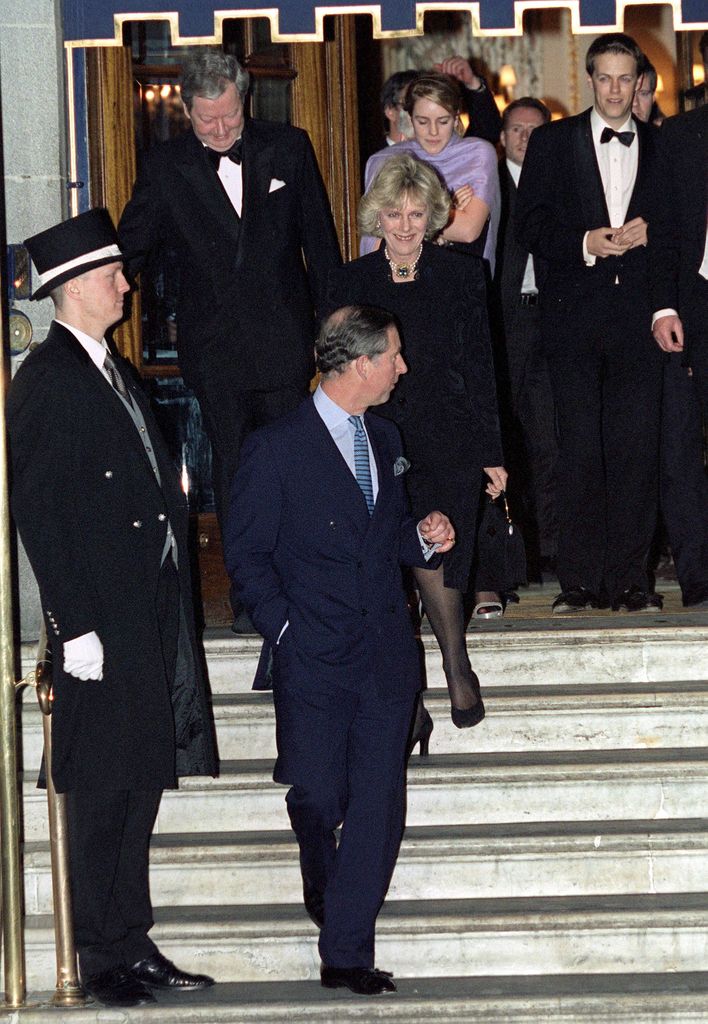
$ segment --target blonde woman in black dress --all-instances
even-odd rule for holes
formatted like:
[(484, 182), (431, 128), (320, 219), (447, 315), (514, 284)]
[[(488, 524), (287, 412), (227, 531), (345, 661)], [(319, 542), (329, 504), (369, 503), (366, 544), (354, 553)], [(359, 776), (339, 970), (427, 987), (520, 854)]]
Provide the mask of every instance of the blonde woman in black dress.
[[(395, 314), (399, 319), (408, 374), (401, 378), (389, 401), (375, 411), (394, 420), (400, 428), (410, 466), (406, 478), (414, 516), (434, 498), (434, 506), (448, 514), (456, 529), (457, 543), (437, 570), (414, 570), (423, 606), (441, 650), (454, 724), (460, 728), (476, 725), (485, 716), (479, 682), (467, 655), (463, 603), (473, 558), (480, 490), (485, 480), (488, 493), (496, 497), (505, 487), (507, 474), (503, 466), (493, 366), (487, 316), (485, 278), (480, 258), (454, 252), (430, 242), (442, 229), (450, 217), (450, 197), (434, 169), (409, 153), (394, 154), (384, 163), (359, 206), (359, 231), (383, 239), (378, 249), (331, 273), (328, 308), (358, 303), (378, 306)], [(414, 735), (424, 753), (433, 723), (426, 711), (418, 719)]]

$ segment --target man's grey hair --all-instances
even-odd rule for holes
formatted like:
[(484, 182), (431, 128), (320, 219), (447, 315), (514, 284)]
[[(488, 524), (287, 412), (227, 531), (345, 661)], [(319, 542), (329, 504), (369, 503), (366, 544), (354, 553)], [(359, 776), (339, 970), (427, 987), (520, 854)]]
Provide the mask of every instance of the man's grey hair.
[(234, 57), (215, 47), (197, 47), (183, 62), (181, 80), (181, 98), (190, 111), (195, 96), (212, 100), (218, 99), (233, 82), (243, 100), (249, 87), (249, 74)]
[(315, 346), (316, 366), (323, 376), (342, 373), (347, 365), (361, 356), (366, 356), (371, 359), (386, 352), (389, 346), (389, 328), (397, 326), (395, 318), (385, 310), (375, 307), (352, 305), (338, 309), (328, 316), (322, 324)]

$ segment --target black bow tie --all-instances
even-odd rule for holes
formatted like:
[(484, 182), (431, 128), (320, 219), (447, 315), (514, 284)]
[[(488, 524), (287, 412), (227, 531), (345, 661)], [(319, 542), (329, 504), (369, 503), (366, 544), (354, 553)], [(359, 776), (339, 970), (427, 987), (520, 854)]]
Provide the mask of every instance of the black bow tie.
[(229, 150), (221, 152), (206, 146), (208, 156), (214, 168), (218, 171), (221, 159), (226, 158), (237, 164), (241, 164), (242, 160), (243, 140), (240, 136), (235, 142)]
[(599, 141), (603, 144), (609, 142), (611, 139), (616, 137), (623, 146), (630, 147), (635, 137), (635, 133), (631, 131), (617, 131), (607, 126), (604, 127)]

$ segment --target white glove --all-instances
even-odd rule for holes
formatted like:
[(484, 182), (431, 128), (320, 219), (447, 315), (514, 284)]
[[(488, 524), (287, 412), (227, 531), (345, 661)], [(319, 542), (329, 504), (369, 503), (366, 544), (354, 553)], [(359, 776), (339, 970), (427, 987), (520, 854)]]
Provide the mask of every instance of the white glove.
[(103, 676), (103, 645), (97, 633), (93, 631), (63, 643), (64, 665), (64, 671), (82, 680), (101, 680)]

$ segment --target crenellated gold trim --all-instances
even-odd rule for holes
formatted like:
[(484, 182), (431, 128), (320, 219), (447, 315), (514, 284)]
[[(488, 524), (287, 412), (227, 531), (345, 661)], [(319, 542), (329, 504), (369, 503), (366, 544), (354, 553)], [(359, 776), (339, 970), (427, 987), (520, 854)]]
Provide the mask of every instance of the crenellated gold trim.
[(72, 40), (64, 42), (67, 49), (90, 46), (121, 46), (123, 23), (134, 21), (169, 21), (172, 45), (206, 45), (221, 42), (224, 20), (234, 18), (266, 18), (270, 21), (272, 42), (318, 42), (323, 40), (324, 20), (327, 15), (370, 14), (373, 25), (373, 37), (381, 39), (406, 37), (422, 35), (424, 17), (427, 11), (455, 11), (470, 12), (474, 35), (482, 37), (499, 36), (518, 36), (523, 34), (523, 16), (525, 11), (564, 8), (570, 10), (573, 34), (596, 34), (609, 31), (622, 31), (625, 9), (630, 6), (650, 4), (673, 7), (673, 26), (675, 30), (708, 30), (708, 19), (701, 22), (683, 22), (680, 0), (616, 0), (616, 20), (614, 24), (580, 25), (580, 0), (515, 0), (514, 10), (515, 14), (514, 26), (506, 29), (481, 28), (479, 2), (462, 2), (416, 3), (416, 24), (414, 28), (401, 30), (382, 30), (380, 4), (363, 4), (345, 7), (335, 4), (319, 6), (315, 9), (315, 29), (314, 33), (288, 34), (279, 32), (279, 8), (214, 10), (214, 35), (198, 36), (181, 36), (179, 30), (179, 12), (156, 12), (122, 13), (114, 15), (114, 38)]

